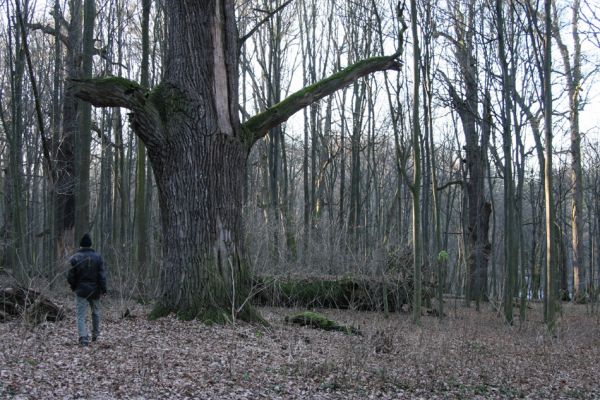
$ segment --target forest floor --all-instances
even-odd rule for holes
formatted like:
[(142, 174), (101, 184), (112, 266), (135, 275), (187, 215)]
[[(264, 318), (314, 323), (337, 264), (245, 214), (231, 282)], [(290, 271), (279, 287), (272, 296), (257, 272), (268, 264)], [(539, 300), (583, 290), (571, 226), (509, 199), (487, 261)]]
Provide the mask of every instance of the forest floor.
[[(447, 317), (442, 321), (424, 315), (421, 326), (411, 324), (409, 314), (395, 314), (386, 319), (379, 313), (336, 310), (319, 310), (330, 318), (359, 328), (364, 336), (354, 336), (285, 324), (284, 317), (294, 309), (260, 308), (270, 327), (242, 323), (226, 326), (208, 326), (196, 321), (184, 322), (171, 317), (150, 321), (146, 318), (150, 308), (108, 296), (103, 303), (102, 337), (85, 349), (77, 344), (73, 300), (65, 295), (52, 299), (65, 306), (67, 317), (59, 322), (29, 326), (20, 319), (0, 324), (0, 398), (31, 399), (184, 399), (395, 399), (399, 398), (442, 399), (499, 399), (518, 398), (541, 399), (585, 399), (600, 398), (600, 318), (590, 315), (587, 307), (564, 304), (555, 338), (547, 335), (539, 303), (528, 310), (529, 321), (510, 327), (488, 305), (480, 312), (449, 299), (446, 304)], [(119, 317), (127, 307), (132, 317)]]

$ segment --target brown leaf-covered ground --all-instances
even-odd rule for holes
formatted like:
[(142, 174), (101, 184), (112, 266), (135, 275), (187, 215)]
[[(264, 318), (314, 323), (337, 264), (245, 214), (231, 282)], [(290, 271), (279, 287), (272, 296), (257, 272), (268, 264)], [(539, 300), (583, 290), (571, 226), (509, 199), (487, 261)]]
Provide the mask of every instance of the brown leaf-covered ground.
[[(269, 328), (241, 323), (231, 326), (207, 326), (196, 321), (184, 322), (169, 317), (151, 323), (147, 318), (148, 308), (112, 298), (105, 299), (102, 338), (88, 348), (78, 347), (71, 297), (54, 299), (66, 305), (68, 316), (64, 321), (31, 327), (19, 320), (0, 324), (0, 398), (37, 399), (260, 399), (383, 399), (387, 398), (458, 399), (530, 398), (537, 399), (600, 398), (600, 319), (589, 314), (586, 306), (564, 305), (557, 336), (549, 337), (541, 320), (540, 305), (528, 310), (529, 322), (506, 327), (499, 316), (489, 308), (476, 312), (450, 300), (446, 304), (448, 315), (442, 323), (434, 317), (424, 317), (421, 327), (412, 325), (408, 314), (396, 314), (385, 320), (380, 313), (331, 310), (319, 310), (337, 321), (359, 327), (365, 335), (357, 336), (286, 325), (283, 320), (292, 309), (261, 308), (262, 315), (272, 324)], [(126, 306), (132, 310), (133, 318), (119, 318)]]

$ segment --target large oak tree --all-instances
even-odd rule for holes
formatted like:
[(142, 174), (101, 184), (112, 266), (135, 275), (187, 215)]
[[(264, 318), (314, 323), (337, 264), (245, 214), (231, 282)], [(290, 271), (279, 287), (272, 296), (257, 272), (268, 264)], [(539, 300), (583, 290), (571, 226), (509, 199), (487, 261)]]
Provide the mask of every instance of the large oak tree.
[(110, 77), (73, 81), (78, 97), (100, 107), (124, 107), (130, 109), (130, 122), (136, 134), (145, 144), (156, 181), (161, 213), (163, 255), (161, 279), (161, 293), (155, 311), (156, 316), (177, 312), (180, 317), (217, 321), (233, 318), (250, 319), (253, 315), (247, 301), (250, 292), (248, 270), (243, 241), (242, 208), (246, 162), (251, 146), (272, 128), (286, 121), (292, 114), (366, 75), (376, 71), (399, 69), (398, 53), (385, 57), (376, 57), (359, 62), (315, 84), (298, 91), (274, 106), (242, 123), (239, 118), (238, 91), (239, 40), (234, 11), (234, 0), (201, 1), (197, 0), (171, 0), (166, 8), (167, 29), (165, 70), (161, 83), (151, 91), (134, 82), (122, 78)]

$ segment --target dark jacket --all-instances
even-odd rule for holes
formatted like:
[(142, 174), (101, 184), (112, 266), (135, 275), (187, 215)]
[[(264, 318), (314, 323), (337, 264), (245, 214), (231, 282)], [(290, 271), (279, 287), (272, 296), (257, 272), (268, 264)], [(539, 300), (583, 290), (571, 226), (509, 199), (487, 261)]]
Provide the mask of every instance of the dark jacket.
[(103, 263), (102, 257), (91, 248), (80, 248), (69, 260), (71, 267), (68, 273), (67, 279), (71, 288), (79, 297), (95, 299), (99, 298), (101, 294), (105, 294), (107, 290), (106, 281), (106, 274)]

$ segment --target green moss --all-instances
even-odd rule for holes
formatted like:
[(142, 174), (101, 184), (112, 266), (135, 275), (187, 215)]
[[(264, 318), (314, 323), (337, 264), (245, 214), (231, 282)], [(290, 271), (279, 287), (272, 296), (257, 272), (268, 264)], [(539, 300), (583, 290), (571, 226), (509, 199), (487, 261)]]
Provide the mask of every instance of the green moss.
[(168, 316), (172, 311), (172, 309), (166, 306), (159, 302), (157, 302), (148, 317), (148, 319), (152, 321)]
[[(178, 319), (185, 321), (198, 320), (207, 325), (220, 324), (230, 324), (234, 322), (230, 310), (226, 310), (215, 306), (207, 307), (192, 307), (194, 306), (179, 310), (176, 313)], [(246, 305), (236, 316), (236, 320), (241, 320), (247, 322), (256, 322), (266, 326), (268, 326), (268, 322), (262, 318), (262, 317), (255, 308), (250, 305)]]
[(284, 317), (286, 322), (303, 326), (307, 326), (328, 331), (337, 331), (354, 335), (363, 335), (356, 327), (341, 325), (335, 321), (334, 321), (319, 313), (309, 311), (305, 311), (289, 316)]
[[(215, 306), (209, 307), (191, 306), (176, 310), (167, 307), (157, 303), (147, 318), (152, 321), (165, 317), (175, 312), (177, 318), (184, 321), (198, 320), (208, 325), (219, 324), (229, 324), (233, 322), (232, 315), (225, 310)], [(243, 308), (241, 312), (236, 315), (236, 319), (242, 320), (248, 322), (257, 322), (268, 327), (268, 322), (264, 320), (258, 311), (252, 305), (248, 305)]]
[[(348, 275), (337, 279), (326, 276), (283, 277), (271, 276), (254, 277), (252, 286), (262, 288), (253, 299), (254, 304), (282, 307), (321, 308), (334, 308), (373, 311), (382, 311), (387, 303), (388, 312), (400, 311), (407, 304), (411, 304), (413, 292), (413, 283), (411, 274), (394, 273), (386, 275), (385, 281), (380, 277)], [(428, 282), (423, 282), (422, 286), (423, 302), (427, 302), (430, 297), (434, 295), (435, 287)]]
[(162, 122), (165, 123), (176, 113), (183, 109), (182, 108), (184, 103), (184, 98), (175, 87), (164, 83), (161, 83), (155, 87), (152, 91), (149, 92), (148, 97), (158, 112)]
[(377, 301), (371, 292), (378, 289), (377, 283), (370, 284), (349, 276), (339, 279), (331, 279), (316, 277), (311, 277), (295, 279), (283, 279), (265, 278), (258, 285), (268, 288), (260, 292), (257, 299), (258, 303), (288, 306), (312, 307), (341, 308), (373, 309)]
[(179, 310), (176, 312), (176, 316), (179, 320), (186, 321), (190, 321), (196, 319), (197, 314), (196, 310), (195, 310), (191, 308), (187, 308)]
[(280, 289), (283, 296), (291, 299), (295, 299), (298, 303), (315, 306), (332, 307), (336, 307), (348, 302), (346, 294), (347, 294), (348, 282), (331, 280), (297, 280), (299, 281), (290, 280), (281, 283)]
[[(250, 284), (246, 264), (241, 260), (234, 257), (224, 263), (234, 263), (236, 272), (233, 283), (231, 279), (231, 266), (224, 268), (214, 256), (204, 256), (189, 263), (187, 272), (191, 278), (183, 281), (183, 285), (180, 289), (185, 295), (179, 300), (178, 304), (167, 306), (157, 303), (149, 319), (159, 318), (174, 312), (177, 318), (185, 321), (198, 320), (208, 324), (228, 324), (238, 320), (249, 322), (257, 322), (264, 325), (268, 325), (248, 300), (250, 293)], [(231, 298), (235, 298), (235, 304), (231, 304)], [(236, 311), (232, 316), (232, 309)]]
[(147, 90), (136, 82), (122, 77), (114, 76), (106, 76), (92, 79), (93, 82), (98, 85), (110, 85), (110, 87), (117, 86), (123, 87), (127, 90)]

